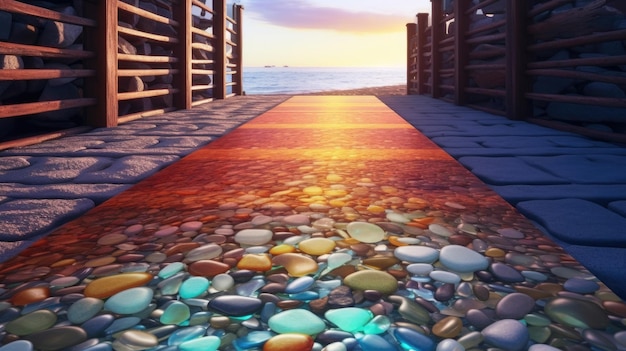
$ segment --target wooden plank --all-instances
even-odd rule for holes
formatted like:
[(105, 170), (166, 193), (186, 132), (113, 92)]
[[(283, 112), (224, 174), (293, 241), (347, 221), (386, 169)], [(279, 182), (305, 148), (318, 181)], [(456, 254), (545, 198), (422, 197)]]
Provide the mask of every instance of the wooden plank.
[(467, 87), (469, 79), (467, 72), (464, 68), (466, 67), (469, 61), (469, 47), (467, 44), (467, 36), (464, 34), (468, 32), (470, 25), (470, 18), (465, 14), (469, 5), (469, 1), (460, 1), (458, 0), (454, 2), (454, 11), (457, 15), (454, 35), (455, 39), (454, 46), (455, 55), (454, 62), (454, 84), (456, 88), (454, 92), (454, 101), (456, 105), (465, 105), (467, 102), (467, 97), (465, 89)]
[(176, 63), (179, 61), (177, 57), (161, 56), (135, 55), (127, 54), (121, 54), (121, 53), (117, 55), (119, 60), (122, 61), (140, 62), (145, 63)]
[(210, 39), (214, 39), (216, 37), (211, 33), (200, 29), (195, 27), (191, 27), (191, 30), (193, 34), (196, 34)]
[(92, 129), (92, 127), (82, 126), (84, 127), (79, 127), (71, 128), (49, 133), (40, 134), (36, 135), (3, 142), (0, 142), (0, 151), (12, 148), (21, 147), (37, 144), (41, 143), (45, 141), (78, 134), (86, 132)]
[(176, 69), (118, 69), (118, 77), (131, 77), (138, 76), (136, 77), (147, 76), (159, 76), (171, 74), (178, 74), (180, 70)]
[(192, 49), (198, 49), (203, 50), (209, 52), (215, 52), (216, 50), (214, 46), (209, 45), (201, 43), (197, 43), (195, 42), (191, 44)]
[(86, 123), (91, 126), (98, 127), (112, 127), (117, 126), (118, 108), (117, 94), (118, 90), (118, 77), (117, 73), (118, 63), (118, 0), (109, 0), (105, 1), (84, 1), (84, 10), (86, 15), (97, 20), (99, 25), (94, 28), (85, 28), (83, 35), (85, 36), (84, 44), (87, 49), (99, 53), (94, 59), (84, 61), (86, 68), (93, 69), (97, 72), (96, 77), (85, 80), (85, 95), (96, 99), (97, 103), (86, 110)]
[(212, 75), (216, 73), (214, 70), (202, 69), (192, 69), (191, 72), (192, 74), (199, 75)]
[(527, 17), (531, 18), (540, 14), (543, 12), (549, 11), (554, 9), (563, 5), (570, 4), (572, 3), (572, 0), (551, 0), (546, 2), (545, 2), (533, 7), (530, 11), (528, 11)]
[(537, 51), (558, 49), (589, 44), (596, 44), (602, 42), (621, 40), (626, 40), (626, 29), (620, 30), (606, 32), (602, 32), (574, 38), (557, 40), (535, 44), (528, 46), (528, 51)]
[(174, 51), (175, 55), (179, 60), (176, 65), (178, 73), (174, 78), (174, 86), (180, 91), (174, 98), (174, 106), (179, 109), (190, 109), (192, 100), (192, 29), (193, 20), (192, 9), (192, 0), (182, 0), (182, 4), (179, 4), (176, 8), (175, 15), (180, 23), (178, 30), (178, 43), (175, 47)]
[(130, 13), (135, 14), (148, 19), (173, 26), (179, 26), (179, 22), (175, 20), (162, 16), (153, 13), (126, 3), (121, 0), (118, 4), (119, 9), (126, 11)]
[(417, 90), (418, 94), (422, 95), (426, 93), (427, 88), (425, 84), (426, 82), (426, 60), (425, 55), (427, 41), (426, 32), (428, 25), (428, 21), (429, 13), (417, 13), (417, 38), (418, 52), (419, 54), (417, 60), (418, 73), (416, 77), (418, 81)]
[(406, 53), (407, 57), (406, 62), (406, 94), (410, 95), (412, 91), (414, 78), (413, 70), (414, 64), (414, 57), (413, 52), (418, 50), (416, 37), (417, 35), (417, 23), (407, 23), (406, 26), (407, 39)]
[(213, 0), (213, 7), (214, 11), (213, 22), (213, 35), (215, 36), (214, 53), (214, 68), (216, 72), (213, 76), (213, 80), (215, 87), (213, 90), (213, 97), (217, 99), (224, 99), (226, 96), (226, 88), (225, 90), (226, 76), (225, 74), (226, 70), (226, 20), (226, 0)]
[(87, 69), (19, 69), (13, 70), (5, 69), (0, 71), (0, 80), (6, 81), (27, 80), (50, 79), (76, 77), (86, 77), (95, 76), (95, 70)]
[(142, 98), (154, 97), (166, 95), (174, 94), (179, 92), (179, 90), (174, 88), (168, 89), (158, 89), (148, 90), (137, 92), (126, 92), (117, 94), (118, 100), (122, 101), (135, 99)]
[(483, 36), (467, 39), (467, 43), (470, 44), (474, 45), (499, 41), (506, 39), (506, 33), (500, 33), (496, 34), (486, 35)]
[(15, 55), (40, 57), (57, 58), (87, 59), (95, 57), (95, 53), (91, 51), (77, 50), (62, 49), (47, 47), (4, 42), (0, 41), (0, 54)]
[(214, 60), (198, 60), (194, 59), (190, 61), (193, 63), (191, 64), (210, 64), (214, 63)]
[(147, 39), (158, 42), (165, 43), (178, 43), (179, 40), (177, 38), (145, 32), (134, 29), (123, 27), (118, 27), (118, 31), (119, 33), (139, 38)]
[(197, 0), (192, 0), (192, 5), (195, 6), (199, 7), (202, 11), (205, 11), (213, 15), (215, 15), (215, 11), (203, 3)]
[(243, 78), (243, 13), (244, 7), (238, 4), (234, 6), (234, 10), (236, 18), (236, 22), (235, 26), (237, 46), (234, 49), (235, 58), (234, 62), (237, 73), (233, 78), (236, 85), (233, 90), (235, 94), (240, 95), (244, 95)]
[(569, 70), (553, 69), (536, 69), (534, 70), (527, 70), (526, 73), (527, 75), (538, 76), (547, 76), (556, 77), (569, 78), (582, 81), (582, 80), (602, 82), (611, 83), (621, 85), (626, 85), (626, 77), (622, 76), (617, 76), (602, 74), (587, 72)]
[(165, 113), (170, 112), (177, 110), (177, 108), (173, 107), (168, 107), (170, 108), (165, 108), (146, 111), (143, 111), (125, 115), (119, 117), (118, 120), (120, 124), (125, 123), (146, 117), (161, 115)]
[(537, 100), (555, 102), (561, 102), (578, 104), (589, 105), (596, 105), (600, 106), (613, 107), (626, 108), (626, 99), (610, 98), (600, 97), (582, 96), (562, 95), (552, 94), (526, 93), (526, 98)]
[(193, 107), (197, 106), (214, 101), (214, 98), (205, 98), (207, 99), (197, 100), (191, 103)]
[(478, 10), (495, 3), (501, 0), (486, 0), (481, 2), (480, 2), (474, 6), (471, 7), (467, 9), (465, 13), (468, 15), (471, 15), (476, 14), (476, 13)]
[(198, 85), (192, 86), (192, 91), (205, 90), (209, 89), (213, 89), (214, 87), (214, 85), (212, 84), (208, 85)]
[(96, 99), (92, 98), (81, 98), (77, 99), (57, 100), (18, 104), (0, 105), (0, 118), (7, 118), (26, 115), (59, 110), (80, 107), (91, 106), (96, 104)]
[(466, 70), (504, 70), (508, 67), (507, 66), (504, 62), (503, 64), (479, 64), (467, 65), (463, 68)]
[(440, 43), (443, 37), (443, 27), (440, 22), (440, 20), (443, 16), (443, 5), (442, 0), (431, 0), (432, 6), (432, 11), (431, 9), (432, 16), (431, 39), (431, 79), (432, 81), (431, 94), (433, 98), (437, 98), (441, 97), (441, 91), (439, 87), (441, 83), (441, 78), (439, 72), (441, 65), (441, 61)]
[(500, 97), (505, 97), (506, 95), (506, 91), (504, 90), (492, 89), (480, 88), (472, 87), (468, 87), (465, 89), (467, 93), (483, 95), (489, 96)]
[(528, 23), (526, 14), (528, 13), (528, 3), (525, 1), (513, 0), (507, 0), (506, 6), (507, 6), (506, 17), (507, 21), (506, 34), (506, 48), (507, 52), (506, 57), (506, 85), (507, 89), (506, 102), (506, 110), (507, 118), (514, 120), (521, 120), (530, 116), (531, 110), (525, 94), (531, 90), (530, 82), (525, 73), (529, 60), (527, 50), (527, 29)]
[(83, 26), (94, 27), (98, 24), (95, 20), (87, 18), (65, 14), (55, 11), (13, 0), (0, 0), (0, 8), (4, 11), (38, 17), (66, 23)]
[(477, 34), (482, 32), (492, 30), (503, 26), (506, 25), (506, 19), (501, 20), (493, 22), (489, 24), (478, 27), (471, 30), (469, 30), (464, 34), (469, 37)]
[(598, 57), (582, 58), (562, 60), (550, 61), (541, 61), (533, 62), (529, 63), (528, 68), (531, 69), (536, 69), (559, 68), (581, 66), (605, 66), (626, 65), (626, 55), (621, 55), (619, 56), (612, 56)]

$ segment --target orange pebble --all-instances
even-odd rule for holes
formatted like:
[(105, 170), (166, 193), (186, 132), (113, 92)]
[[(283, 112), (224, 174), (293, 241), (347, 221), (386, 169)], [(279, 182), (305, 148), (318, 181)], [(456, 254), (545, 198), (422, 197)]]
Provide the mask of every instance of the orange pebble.
[(314, 342), (313, 338), (311, 336), (303, 334), (288, 333), (284, 334), (280, 334), (273, 337), (266, 342), (263, 347), (263, 351), (308, 351), (312, 349)]
[(399, 240), (399, 237), (395, 236), (389, 236), (388, 240), (390, 244), (391, 244), (398, 247), (401, 246), (408, 246), (408, 244), (403, 242)]
[(272, 264), (271, 260), (269, 256), (265, 254), (245, 254), (238, 263), (237, 266), (238, 269), (256, 271), (265, 272), (263, 271), (268, 271), (272, 268)]
[(153, 275), (149, 273), (137, 272), (133, 273), (126, 273), (103, 277), (90, 282), (86, 287), (83, 294), (87, 297), (92, 297), (102, 299), (112, 296), (119, 292), (132, 288), (142, 286), (148, 283), (153, 279)]
[(19, 306), (23, 306), (32, 303), (42, 301), (49, 297), (50, 297), (50, 292), (49, 287), (45, 286), (35, 287), (27, 289), (20, 291), (13, 296), (11, 300), (14, 305)]

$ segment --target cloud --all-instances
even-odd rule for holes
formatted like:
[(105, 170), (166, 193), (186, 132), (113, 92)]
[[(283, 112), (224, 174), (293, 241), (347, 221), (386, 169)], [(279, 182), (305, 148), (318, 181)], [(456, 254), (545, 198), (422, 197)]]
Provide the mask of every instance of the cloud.
[(396, 32), (404, 28), (406, 21), (406, 16), (379, 13), (364, 11), (351, 11), (346, 9), (323, 6), (316, 6), (305, 0), (249, 0), (243, 2), (246, 15), (273, 25), (297, 29), (315, 29), (359, 33), (379, 33)]

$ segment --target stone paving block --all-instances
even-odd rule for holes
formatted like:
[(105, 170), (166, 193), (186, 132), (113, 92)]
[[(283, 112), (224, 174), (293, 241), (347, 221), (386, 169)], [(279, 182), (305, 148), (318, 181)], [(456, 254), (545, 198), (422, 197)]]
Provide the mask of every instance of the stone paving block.
[(542, 169), (558, 177), (569, 180), (574, 183), (587, 184), (596, 184), (617, 183), (626, 184), (626, 157), (619, 155), (608, 155), (597, 154), (593, 155), (564, 155), (548, 157), (530, 157), (522, 156), (519, 158), (531, 165)]
[(0, 263), (1, 263), (15, 256), (25, 249), (33, 244), (37, 239), (37, 235), (31, 239), (27, 240), (11, 241), (0, 241)]
[[(523, 148), (484, 148), (456, 146), (442, 146), (445, 150), (447, 152), (455, 158), (459, 158), (469, 156), (479, 156), (500, 157), (507, 156), (511, 157), (522, 156), (555, 156), (567, 154), (574, 155), (585, 155), (598, 152), (597, 148), (571, 148), (549, 147)], [(616, 148), (608, 149), (608, 148), (600, 151), (605, 154), (610, 154), (626, 156), (626, 148)]]
[(4, 171), (0, 171), (0, 182), (5, 183), (40, 184), (52, 184), (57, 183), (70, 182), (75, 178), (85, 172), (105, 167), (110, 163), (110, 159), (94, 157), (74, 157), (70, 158), (54, 157), (33, 157), (28, 160), (32, 164), (28, 167)]
[(496, 185), (519, 184), (566, 184), (570, 182), (565, 179), (558, 177), (532, 165), (517, 157), (462, 157), (457, 160), (470, 170), (482, 180), (489, 184)]
[(0, 194), (3, 194), (14, 199), (74, 199), (87, 198), (93, 201), (97, 204), (101, 203), (129, 188), (131, 185), (109, 184), (69, 184), (31, 185), (26, 185), (15, 183), (0, 183)]
[(557, 200), (540, 200), (524, 201), (517, 204), (517, 209), (526, 216), (539, 223), (553, 235), (562, 241), (575, 245), (611, 247), (626, 247), (626, 218), (606, 208), (591, 202), (579, 199), (561, 199)]
[(17, 156), (13, 157), (0, 157), (0, 172), (4, 171), (13, 170), (29, 167), (31, 164), (29, 161), (30, 157), (20, 157)]
[(10, 201), (0, 204), (0, 212), (2, 215), (0, 222), (0, 241), (16, 241), (28, 239), (36, 235), (45, 233), (60, 224), (68, 221), (79, 216), (94, 207), (94, 202), (88, 199), (65, 200), (59, 199), (20, 199)]
[(74, 183), (101, 183), (124, 184), (133, 184), (155, 173), (164, 167), (180, 159), (178, 156), (129, 156), (114, 160), (107, 168), (83, 173), (74, 179)]
[(626, 185), (612, 184), (595, 184), (591, 185), (571, 184), (543, 185), (530, 185), (517, 184), (513, 185), (493, 185), (490, 187), (498, 193), (498, 194), (509, 202), (514, 204), (521, 201), (536, 200), (549, 200), (569, 198), (578, 198), (605, 205), (612, 201), (626, 199)]
[(463, 130), (462, 125), (454, 129), (447, 129), (442, 127), (439, 129), (436, 127), (429, 128), (428, 126), (418, 126), (418, 129), (430, 137), (447, 136), (484, 136), (488, 137), (493, 136), (538, 136), (568, 135), (568, 133), (558, 131), (546, 128), (537, 129), (535, 126), (520, 124), (514, 125), (498, 125), (469, 127)]

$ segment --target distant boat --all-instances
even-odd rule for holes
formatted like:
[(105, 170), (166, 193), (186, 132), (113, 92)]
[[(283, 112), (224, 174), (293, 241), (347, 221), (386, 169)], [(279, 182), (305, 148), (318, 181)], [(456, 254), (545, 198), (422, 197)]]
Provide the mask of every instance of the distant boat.
[(272, 68), (276, 66), (274, 65), (267, 65), (263, 67), (267, 68)]
[(287, 65), (282, 66), (285, 68), (290, 67)]

